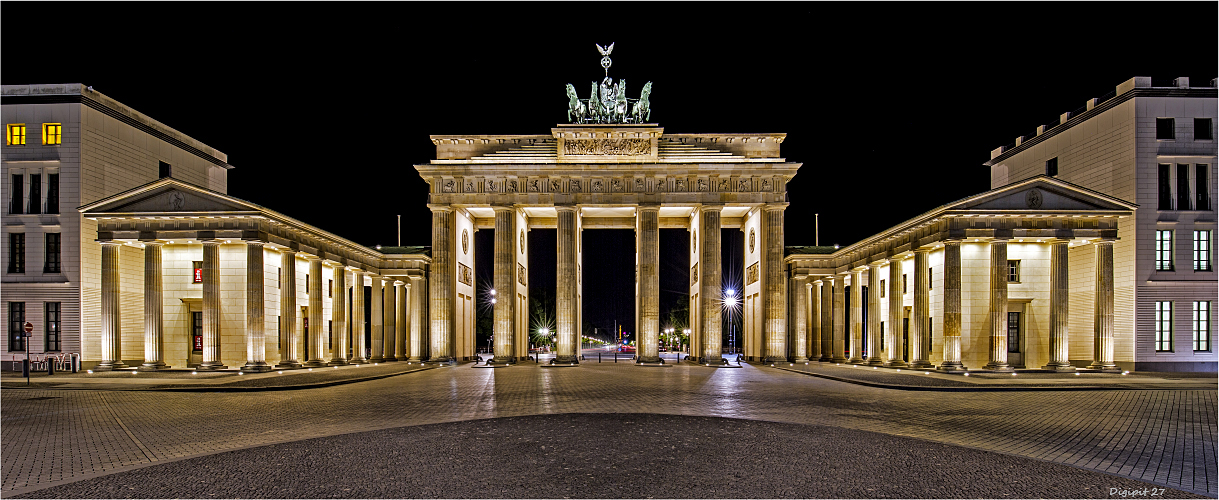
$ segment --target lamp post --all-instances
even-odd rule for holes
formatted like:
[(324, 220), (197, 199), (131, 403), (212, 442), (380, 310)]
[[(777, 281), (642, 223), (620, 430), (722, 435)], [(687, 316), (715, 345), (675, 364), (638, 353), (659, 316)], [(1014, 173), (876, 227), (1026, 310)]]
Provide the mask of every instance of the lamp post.
[(728, 288), (725, 292), (724, 304), (729, 308), (730, 332), (730, 340), (731, 352), (735, 354), (735, 321), (732, 314), (735, 310), (737, 304), (737, 300), (734, 289)]

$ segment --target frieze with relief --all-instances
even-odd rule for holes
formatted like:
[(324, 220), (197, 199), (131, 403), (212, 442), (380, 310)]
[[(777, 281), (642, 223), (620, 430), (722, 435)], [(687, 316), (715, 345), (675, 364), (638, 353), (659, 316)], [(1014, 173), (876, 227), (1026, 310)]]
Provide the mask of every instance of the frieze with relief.
[(603, 138), (601, 139), (581, 139), (577, 140), (571, 139), (563, 141), (564, 155), (598, 155), (621, 156), (634, 156), (647, 155), (651, 153), (651, 139), (611, 139)]
[(470, 286), (473, 286), (472, 272), (471, 268), (462, 263), (458, 263), (458, 279), (460, 283)]

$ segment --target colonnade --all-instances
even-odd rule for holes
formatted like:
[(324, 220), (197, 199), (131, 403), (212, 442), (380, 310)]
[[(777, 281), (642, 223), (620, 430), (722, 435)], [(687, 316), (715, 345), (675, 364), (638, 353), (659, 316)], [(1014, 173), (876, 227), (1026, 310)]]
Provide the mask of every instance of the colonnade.
[[(942, 360), (937, 367), (929, 360), (931, 283), (927, 258), (934, 249), (927, 245), (828, 275), (798, 277), (797, 292), (803, 290), (809, 298), (800, 298), (794, 314), (803, 314), (807, 302), (808, 320), (794, 322), (794, 341), (806, 338), (809, 351), (819, 355), (818, 361), (938, 370), (952, 372), (968, 369), (962, 361), (962, 239), (943, 240), (943, 282), (940, 299), (943, 328), (941, 332)], [(1002, 372), (1014, 370), (1008, 359), (1008, 240), (997, 238), (986, 243), (989, 250), (987, 323), (984, 329), (974, 327), (971, 331), (985, 331), (986, 335), (972, 345), (988, 352), (987, 364), (975, 368)], [(1068, 240), (1050, 239), (1043, 243), (1049, 247), (1048, 363), (1040, 368), (1059, 371), (1075, 370), (1068, 358)], [(1113, 261), (1113, 238), (1103, 238), (1093, 242), (1096, 266), (1094, 275), (1095, 291), (1093, 322), (1093, 346), (1091, 369), (1114, 370)], [(903, 301), (905, 285), (911, 286), (913, 298), (909, 313), (909, 355), (904, 357), (901, 326), (907, 317)], [(903, 262), (913, 258), (913, 274), (904, 284)], [(863, 359), (861, 351), (864, 324), (868, 330), (868, 357)], [(845, 289), (850, 276), (850, 311), (845, 311)], [(881, 318), (883, 293), (888, 300), (888, 318)], [(861, 295), (866, 273), (868, 293), (866, 298)], [(886, 290), (882, 291), (881, 279), (887, 279)], [(889, 270), (886, 278), (881, 270), (886, 264)], [(804, 337), (805, 328), (811, 330), (811, 338)], [(850, 346), (850, 359), (846, 357), (845, 346)], [(868, 305), (865, 318), (863, 305), (865, 298)]]
[[(389, 277), (289, 249), (281, 249), (279, 285), (280, 320), (284, 330), (276, 369), (331, 366), (368, 362), (419, 361), (426, 352), (423, 306), (423, 276)], [(243, 240), (246, 250), (244, 330), (245, 358), (239, 369), (252, 372), (271, 371), (272, 367), (266, 362), (264, 258), (267, 242)], [(160, 370), (173, 368), (165, 363), (164, 270), (162, 255), (165, 244), (159, 241), (143, 241), (144, 277), (143, 281), (144, 359), (139, 370)], [(102, 371), (127, 367), (122, 358), (119, 264), (121, 241), (101, 241), (101, 361), (94, 369)], [(220, 267), (220, 241), (204, 239), (202, 267), (202, 360), (197, 370), (218, 370), (228, 368), (221, 356), (222, 278)], [(308, 314), (305, 325), (311, 325), (306, 359), (297, 351), (305, 331), (297, 327), (298, 303), (296, 298), (297, 256), (303, 256), (308, 263)], [(324, 263), (333, 269), (333, 296), (331, 302), (332, 341), (328, 350), (326, 329), (322, 327), (326, 294), (322, 277)], [(371, 346), (365, 347), (364, 284), (366, 277), (372, 284)], [(347, 301), (349, 292), (351, 296), (350, 310)], [(350, 320), (350, 345), (347, 333)]]

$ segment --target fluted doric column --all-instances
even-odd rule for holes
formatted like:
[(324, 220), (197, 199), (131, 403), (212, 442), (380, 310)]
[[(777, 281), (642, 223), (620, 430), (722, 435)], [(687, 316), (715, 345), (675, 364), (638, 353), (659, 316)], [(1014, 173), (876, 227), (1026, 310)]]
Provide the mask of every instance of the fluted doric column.
[(241, 371), (258, 372), (270, 371), (271, 367), (266, 361), (265, 330), (265, 289), (264, 242), (258, 241), (246, 241), (247, 257), (246, 282), (246, 361)]
[(383, 317), (382, 321), (383, 329), (383, 361), (388, 362), (392, 362), (397, 360), (397, 349), (396, 296), (393, 281), (387, 278), (383, 281), (382, 292), (382, 313)]
[(699, 288), (702, 323), (701, 328), (702, 333), (701, 362), (712, 365), (720, 365), (722, 358), (722, 312), (720, 299), (721, 295), (721, 216), (722, 206), (714, 205), (705, 205), (699, 208), (700, 225), (702, 236), (702, 243), (699, 249)]
[(514, 238), (516, 231), (516, 217), (515, 208), (508, 206), (495, 206), (494, 257), (493, 281), (497, 300), (493, 307), (494, 327), (494, 363), (499, 364), (513, 363), (517, 361), (515, 354), (516, 257)]
[(821, 303), (819, 308), (821, 328), (821, 338), (822, 344), (820, 362), (832, 361), (834, 351), (833, 347), (834, 343), (833, 327), (834, 323), (833, 310), (833, 303), (834, 281), (832, 276), (828, 276), (821, 281), (820, 299)]
[(427, 285), (422, 276), (411, 276), (410, 308), (410, 328), (409, 355), (408, 362), (421, 362), (425, 355), (424, 319), (424, 292)]
[(866, 362), (862, 356), (863, 324), (864, 326), (863, 308), (864, 296), (862, 292), (863, 288), (863, 268), (851, 269), (850, 302), (850, 331), (849, 335), (850, 357), (846, 362), (854, 364), (860, 364)]
[(944, 360), (937, 369), (945, 371), (958, 371), (967, 369), (962, 363), (961, 352), (962, 304), (961, 240), (946, 240), (944, 244), (943, 324), (943, 353)]
[(823, 352), (822, 341), (821, 310), (821, 302), (822, 280), (814, 280), (809, 286), (809, 307), (810, 311), (809, 315), (810, 331), (810, 347), (808, 355), (811, 360), (820, 360)]
[(366, 328), (364, 306), (365, 297), (364, 292), (364, 278), (368, 274), (361, 270), (353, 270), (351, 314), (352, 356), (350, 362), (354, 364), (360, 364), (367, 363), (366, 352)]
[(1007, 336), (1008, 279), (1009, 270), (1007, 260), (1007, 240), (995, 240), (990, 243), (991, 253), (990, 272), (990, 362), (983, 367), (989, 370), (1008, 371), (1012, 369), (1007, 362), (1008, 355)]
[(202, 283), (203, 293), (202, 301), (203, 313), (203, 349), (202, 362), (197, 369), (204, 370), (214, 370), (226, 368), (221, 359), (221, 314), (219, 253), (220, 243), (214, 240), (204, 240), (203, 245)]
[(371, 294), (369, 298), (371, 309), (369, 318), (371, 331), (371, 356), (369, 361), (375, 363), (384, 361), (384, 349), (383, 280), (382, 276), (371, 275)]
[(887, 361), (885, 366), (894, 367), (906, 367), (907, 365), (903, 357), (904, 346), (902, 325), (903, 315), (903, 300), (902, 287), (900, 282), (902, 278), (903, 259), (899, 257), (892, 257), (888, 259), (889, 268), (888, 287), (888, 295), (889, 305), (888, 309), (887, 348)]
[(808, 312), (807, 275), (799, 275), (791, 277), (790, 281), (794, 283), (792, 311), (794, 318), (793, 324), (792, 347), (791, 358), (793, 362), (808, 362)]
[(102, 331), (101, 354), (101, 361), (94, 369), (98, 371), (106, 371), (126, 367), (121, 358), (121, 310), (119, 272), (119, 255), (121, 243), (110, 241), (102, 241), (101, 284), (102, 288), (101, 299), (101, 323)]
[(428, 333), (430, 345), (427, 355), (429, 361), (445, 362), (450, 360), (449, 355), (453, 341), (455, 296), (454, 291), (456, 277), (455, 214), (452, 207), (443, 205), (428, 205), (432, 212), (432, 262), (430, 269), (428, 301), (429, 321)]
[(929, 305), (930, 281), (928, 273), (929, 267), (929, 254), (932, 248), (924, 247), (915, 250), (914, 268), (914, 282), (912, 315), (910, 337), (910, 365), (914, 368), (924, 369), (935, 367), (929, 361), (928, 356), (931, 341), (930, 328), (930, 309)]
[(556, 363), (578, 363), (580, 325), (577, 324), (578, 310), (577, 241), (578, 237), (577, 224), (578, 213), (576, 207), (571, 205), (557, 205), (556, 276)]
[(637, 250), (639, 270), (638, 280), (639, 306), (639, 323), (638, 327), (637, 363), (660, 363), (659, 350), (659, 293), (660, 289), (659, 274), (659, 205), (642, 205), (637, 208)]
[(766, 276), (765, 289), (766, 298), (765, 307), (765, 323), (766, 353), (768, 362), (784, 362), (788, 360), (787, 345), (787, 326), (786, 275), (783, 262), (784, 224), (784, 213), (787, 203), (773, 203), (765, 205), (761, 222), (761, 229), (766, 238), (765, 249), (764, 271)]
[(275, 368), (299, 368), (301, 364), (298, 359), (298, 352), (299, 332), (296, 326), (297, 313), (298, 309), (296, 289), (296, 256), (294, 251), (290, 249), (284, 249), (281, 253), (280, 288), (280, 361)]
[(882, 261), (870, 262), (868, 273), (869, 291), (867, 299), (869, 305), (866, 319), (869, 333), (869, 356), (866, 364), (877, 366), (883, 365), (885, 361), (882, 355), (883, 348), (881, 330), (881, 288), (880, 281)]
[(395, 295), (395, 333), (397, 341), (397, 346), (395, 350), (395, 361), (406, 361), (409, 357), (409, 311), (408, 307), (410, 288), (408, 283), (401, 281), (395, 281), (394, 285)]
[(309, 268), (309, 280), (307, 292), (309, 296), (308, 323), (309, 338), (307, 340), (309, 344), (308, 358), (303, 366), (318, 367), (326, 366), (325, 352), (326, 336), (323, 320), (323, 294), (322, 263), (319, 257), (308, 256)]
[(1094, 328), (1095, 337), (1094, 342), (1094, 362), (1088, 367), (1108, 371), (1117, 369), (1114, 359), (1114, 282), (1113, 243), (1110, 239), (1096, 242), (1096, 282)]
[(1068, 327), (1069, 309), (1069, 291), (1068, 242), (1064, 240), (1051, 240), (1048, 244), (1050, 248), (1050, 301), (1049, 324), (1050, 328), (1049, 337), (1049, 363), (1042, 368), (1059, 371), (1075, 371), (1069, 360), (1069, 331)]
[(346, 308), (348, 295), (348, 289), (346, 277), (347, 271), (343, 265), (336, 265), (333, 272), (334, 288), (332, 303), (333, 338), (331, 347), (332, 353), (329, 365), (336, 366), (347, 364), (348, 339), (347, 318), (347, 312)]
[(162, 251), (162, 243), (148, 240), (144, 245), (144, 320), (145, 336), (144, 362), (138, 369), (152, 371), (169, 368), (164, 362), (163, 338), (164, 330)]
[(838, 363), (846, 362), (845, 350), (847, 327), (845, 313), (845, 275), (836, 273), (833, 277), (833, 291), (832, 314), (833, 320), (832, 324), (833, 332), (833, 357), (831, 361)]

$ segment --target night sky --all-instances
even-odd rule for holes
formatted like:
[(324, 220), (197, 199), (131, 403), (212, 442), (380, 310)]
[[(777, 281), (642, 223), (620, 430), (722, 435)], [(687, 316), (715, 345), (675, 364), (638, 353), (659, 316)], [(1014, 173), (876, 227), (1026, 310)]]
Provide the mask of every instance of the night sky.
[[(821, 213), (821, 244), (850, 244), (932, 208), (989, 189), (988, 153), (1135, 76), (1151, 76), (1156, 86), (1187, 75), (1194, 85), (1206, 85), (1217, 75), (1217, 3), (824, 4), (650, 3), (431, 4), (217, 3), (44, 4), (6, 2), (2, 17), (0, 73), (4, 84), (81, 82), (229, 155), (229, 193), (363, 244), (395, 244), (395, 215), (402, 215), (403, 245), (430, 245), (430, 223), (425, 184), (412, 166), (435, 157), (428, 134), (543, 134), (566, 117), (565, 83), (573, 83), (584, 98), (589, 82), (603, 77), (595, 44), (615, 43), (609, 76), (627, 80), (631, 97), (652, 80), (652, 119), (671, 133), (788, 133), (781, 154), (804, 167), (788, 186), (787, 245), (813, 245), (812, 214)], [(600, 328), (633, 320), (632, 231), (585, 231), (585, 319)], [(686, 289), (685, 231), (662, 230), (662, 318)], [(553, 230), (534, 230), (531, 290), (553, 286)], [(491, 230), (478, 231), (480, 283), (490, 283)], [(725, 239), (725, 273), (730, 265), (731, 240)]]

